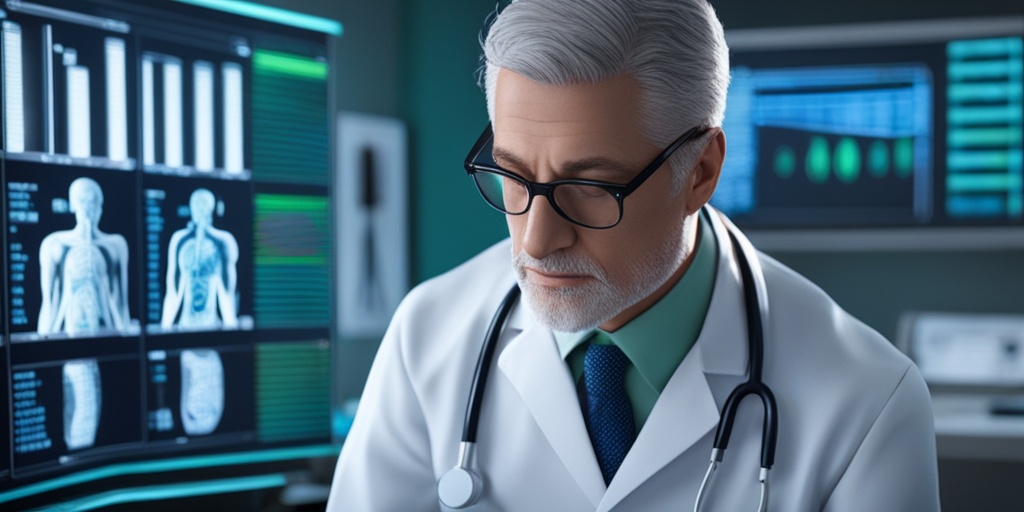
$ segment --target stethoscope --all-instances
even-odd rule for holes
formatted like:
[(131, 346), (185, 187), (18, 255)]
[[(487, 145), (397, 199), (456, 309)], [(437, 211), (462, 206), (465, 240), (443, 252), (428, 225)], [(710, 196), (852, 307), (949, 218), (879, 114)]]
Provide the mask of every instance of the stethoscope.
[[(705, 207), (706, 217), (710, 219), (715, 231), (726, 229), (737, 257), (743, 285), (745, 310), (747, 322), (749, 359), (749, 379), (734, 388), (724, 403), (716, 432), (709, 464), (697, 494), (693, 511), (699, 512), (718, 466), (721, 462), (729, 441), (739, 405), (746, 396), (755, 395), (760, 398), (765, 411), (762, 429), (759, 512), (766, 512), (769, 492), (768, 474), (773, 464), (777, 438), (777, 407), (772, 391), (762, 380), (764, 349), (764, 322), (768, 317), (768, 298), (762, 270), (754, 248), (742, 233), (727, 219), (718, 215), (709, 207)], [(502, 330), (520, 294), (519, 285), (514, 285), (504, 298), (489, 325), (477, 364), (467, 406), (457, 464), (439, 479), (437, 487), (439, 500), (444, 506), (454, 509), (468, 508), (482, 497), (484, 484), (476, 460), (476, 438), (482, 400), (496, 347)]]

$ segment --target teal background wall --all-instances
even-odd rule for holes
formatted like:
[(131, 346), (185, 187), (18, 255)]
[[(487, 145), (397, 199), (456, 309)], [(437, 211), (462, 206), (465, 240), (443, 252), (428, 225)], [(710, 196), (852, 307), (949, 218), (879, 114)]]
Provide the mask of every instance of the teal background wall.
[[(263, 0), (268, 4), (336, 19), (344, 23), (345, 33), (337, 42), (336, 59), (339, 71), (337, 103), (340, 109), (400, 117), (409, 125), (411, 206), (410, 210), (412, 276), (414, 284), (446, 271), (506, 235), (503, 219), (483, 204), (461, 169), (462, 158), (487, 120), (483, 95), (476, 85), (479, 62), (478, 33), (486, 13), (494, 8), (494, 0), (377, 0), (370, 2), (347, 0)], [(771, 252), (774, 256), (816, 282), (848, 310), (892, 339), (896, 336), (899, 314), (909, 310), (926, 310), (1024, 313), (1024, 251), (976, 251)], [(771, 2), (751, 0), (712, 0), (726, 29), (959, 17), (1024, 15), (1024, 2), (1017, 0), (940, 0), (930, 1), (872, 0), (850, 1), (786, 0)], [(343, 340), (339, 364), (343, 366), (341, 387), (348, 396), (358, 394), (378, 340)]]
[(408, 76), (404, 83), (402, 111), (410, 124), (412, 151), (411, 182), (413, 189), (413, 275), (416, 280), (426, 279), (447, 270), (505, 236), (504, 218), (483, 203), (461, 166), (466, 155), (487, 122), (485, 98), (477, 85), (477, 73), (480, 63), (479, 31), (486, 14), (494, 9), (494, 1), (433, 0), (429, 2), (408, 1), (403, 12), (407, 30), (405, 46)]

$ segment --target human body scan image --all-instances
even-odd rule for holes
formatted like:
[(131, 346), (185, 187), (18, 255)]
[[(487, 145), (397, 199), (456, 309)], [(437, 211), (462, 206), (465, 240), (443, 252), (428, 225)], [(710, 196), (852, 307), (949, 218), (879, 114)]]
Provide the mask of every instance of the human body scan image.
[(43, 335), (61, 332), (71, 335), (94, 332), (102, 328), (122, 330), (129, 326), (128, 285), (128, 245), (124, 236), (114, 233), (105, 233), (98, 228), (103, 209), (103, 192), (95, 180), (83, 177), (73, 181), (69, 189), (70, 212), (75, 215), (76, 224), (72, 229), (56, 231), (46, 236), (41, 243), (39, 251), (41, 301), (37, 331)]
[(192, 349), (181, 352), (181, 374), (182, 378), (181, 413), (183, 428), (188, 435), (203, 435), (212, 433), (219, 425), (224, 409), (224, 368), (218, 353), (210, 349)]
[(72, 450), (92, 447), (95, 443), (100, 421), (102, 405), (102, 389), (99, 365), (95, 359), (85, 359), (65, 362), (62, 371), (64, 396), (63, 403), (64, 409), (63, 413), (64, 439), (68, 449)]
[(168, 249), (166, 287), (161, 325), (166, 328), (176, 324), (186, 328), (219, 326), (234, 327), (238, 322), (236, 294), (237, 279), (238, 243), (230, 232), (213, 227), (213, 221), (216, 198), (210, 190), (199, 188), (192, 193), (189, 203), (191, 218), (186, 227), (172, 233)]

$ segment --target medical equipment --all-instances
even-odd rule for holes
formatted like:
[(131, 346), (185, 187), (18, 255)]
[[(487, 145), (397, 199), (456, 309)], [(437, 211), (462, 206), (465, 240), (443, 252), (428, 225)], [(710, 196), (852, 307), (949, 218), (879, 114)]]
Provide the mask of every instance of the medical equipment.
[[(753, 246), (728, 219), (721, 217), (710, 207), (705, 207), (705, 213), (716, 230), (723, 228), (727, 230), (737, 257), (742, 278), (747, 322), (749, 359), (749, 378), (732, 391), (724, 403), (715, 437), (709, 466), (698, 491), (693, 512), (699, 512), (717, 467), (723, 459), (740, 402), (748, 395), (757, 395), (761, 400), (765, 411), (762, 431), (759, 512), (766, 512), (769, 490), (768, 473), (773, 464), (777, 437), (777, 407), (772, 391), (762, 380), (765, 322), (768, 317), (768, 298), (763, 274)], [(439, 479), (437, 487), (440, 502), (449, 508), (461, 509), (472, 506), (483, 494), (483, 481), (476, 463), (476, 435), (482, 400), (497, 344), (506, 321), (520, 294), (520, 290), (517, 284), (507, 293), (488, 328), (478, 361), (467, 406), (457, 464)]]

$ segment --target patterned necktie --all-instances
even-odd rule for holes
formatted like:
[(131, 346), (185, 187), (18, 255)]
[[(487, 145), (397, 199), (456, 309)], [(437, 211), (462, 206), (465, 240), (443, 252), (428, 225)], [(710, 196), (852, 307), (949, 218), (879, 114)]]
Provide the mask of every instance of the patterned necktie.
[(624, 353), (614, 344), (602, 345), (590, 343), (584, 358), (584, 380), (587, 402), (588, 426), (589, 434), (606, 484), (610, 483), (633, 443), (635, 439), (635, 426), (630, 402), (625, 391), (624, 380), (625, 371), (630, 361)]

